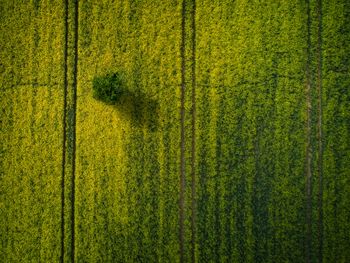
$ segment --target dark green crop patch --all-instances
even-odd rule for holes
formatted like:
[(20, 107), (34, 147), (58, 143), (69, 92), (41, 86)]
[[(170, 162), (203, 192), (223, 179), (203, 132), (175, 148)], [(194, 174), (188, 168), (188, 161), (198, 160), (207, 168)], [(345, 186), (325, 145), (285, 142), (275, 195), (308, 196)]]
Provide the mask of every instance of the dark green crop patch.
[(126, 92), (125, 84), (124, 84), (122, 76), (120, 73), (108, 73), (107, 75), (103, 76), (95, 76), (92, 82), (93, 90), (93, 96), (94, 98), (102, 101), (109, 104), (114, 104), (119, 102), (121, 98)]

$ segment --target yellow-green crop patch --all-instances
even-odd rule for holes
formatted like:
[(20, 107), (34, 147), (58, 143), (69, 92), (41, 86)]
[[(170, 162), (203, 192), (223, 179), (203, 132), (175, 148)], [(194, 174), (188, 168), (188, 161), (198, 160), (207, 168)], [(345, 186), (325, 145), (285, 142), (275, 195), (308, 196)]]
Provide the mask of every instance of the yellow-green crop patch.
[(346, 0), (267, 1), (229, 0), (123, 0), (41, 0), (19, 1), (1, 0), (0, 8), (0, 262), (343, 262), (350, 262), (350, 183), (350, 2)]

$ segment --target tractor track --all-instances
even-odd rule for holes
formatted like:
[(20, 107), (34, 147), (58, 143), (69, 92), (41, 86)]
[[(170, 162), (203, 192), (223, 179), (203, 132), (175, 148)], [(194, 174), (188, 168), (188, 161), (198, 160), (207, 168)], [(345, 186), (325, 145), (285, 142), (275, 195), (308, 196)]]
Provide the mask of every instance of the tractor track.
[(193, 3), (191, 15), (192, 23), (191, 22), (192, 36), (192, 66), (191, 70), (192, 76), (192, 121), (191, 126), (192, 124), (191, 137), (192, 137), (191, 152), (191, 213), (192, 211), (191, 220), (191, 229), (192, 233), (191, 238), (192, 236), (191, 243), (191, 258), (192, 262), (196, 262), (195, 253), (196, 231), (196, 171), (196, 20), (195, 22), (196, 16), (196, 0), (193, 0)]
[(185, 172), (185, 104), (186, 78), (185, 80), (186, 73), (185, 48), (186, 30), (185, 26), (186, 18), (186, 0), (183, 0), (182, 5), (182, 15), (181, 30), (182, 34), (181, 41), (181, 96), (180, 121), (181, 130), (180, 155), (180, 185), (179, 208), (179, 226), (180, 258), (180, 262), (184, 262), (185, 254), (184, 250), (185, 234), (184, 224), (185, 218)]
[(305, 151), (306, 157), (306, 205), (305, 221), (306, 227), (305, 250), (305, 259), (306, 263), (311, 263), (312, 237), (312, 157), (313, 159), (312, 152), (311, 138), (312, 126), (311, 120), (312, 116), (312, 101), (311, 64), (311, 19), (310, 0), (307, 0), (306, 4), (307, 12), (307, 47), (306, 54), (307, 58), (306, 65), (306, 87), (305, 91), (306, 99), (306, 147)]
[[(73, 19), (70, 20), (69, 16), (70, 2), (69, 0), (65, 0), (64, 5), (65, 12), (64, 19), (65, 34), (64, 37), (64, 88), (63, 115), (63, 145), (62, 158), (61, 199), (61, 251), (60, 262), (65, 262), (66, 247), (65, 242), (67, 235), (70, 235), (70, 253), (69, 255), (71, 263), (75, 261), (75, 183), (76, 149), (76, 120), (77, 98), (77, 83), (78, 61), (78, 40), (79, 4), (78, 0), (72, 1), (73, 8)], [(69, 48), (69, 44), (71, 39), (70, 32), (71, 23), (73, 23), (73, 33), (72, 37), (73, 47)], [(69, 222), (65, 219), (67, 210), (69, 208)], [(69, 65), (70, 56), (73, 56), (73, 66)], [(68, 82), (72, 74), (72, 85)], [(70, 189), (68, 189), (66, 184), (69, 182)], [(67, 189), (69, 193), (69, 197), (66, 197), (67, 193)], [(67, 206), (67, 202), (69, 202), (69, 207)]]
[(65, 206), (65, 175), (66, 169), (65, 171), (66, 155), (66, 147), (67, 139), (66, 132), (67, 112), (68, 78), (67, 73), (68, 75), (68, 60), (67, 62), (68, 56), (68, 0), (65, 0), (64, 5), (65, 10), (64, 14), (64, 25), (65, 29), (64, 42), (64, 84), (63, 115), (63, 135), (62, 158), (62, 167), (61, 190), (61, 249), (60, 262), (63, 263), (64, 261), (65, 248), (64, 244), (65, 236), (65, 220), (64, 216)]
[(322, 84), (323, 86), (322, 75), (323, 62), (322, 53), (322, 17), (322, 0), (317, 0), (318, 25), (317, 48), (317, 91), (318, 117), (317, 126), (318, 152), (318, 161), (317, 165), (319, 181), (318, 198), (318, 237), (319, 241), (318, 254), (318, 262), (321, 263), (323, 262), (323, 127), (322, 129), (323, 124), (322, 93)]

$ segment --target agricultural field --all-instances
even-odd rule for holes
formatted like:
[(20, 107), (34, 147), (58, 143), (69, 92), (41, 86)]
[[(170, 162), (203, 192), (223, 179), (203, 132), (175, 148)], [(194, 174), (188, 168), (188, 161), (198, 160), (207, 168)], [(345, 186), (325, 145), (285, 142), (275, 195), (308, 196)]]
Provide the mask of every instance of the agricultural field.
[[(0, 0), (0, 237), (0, 262), (308, 262), (350, 263), (350, 2), (346, 0), (263, 0), (182, 0), (30, 0)], [(105, 101), (94, 94), (93, 86), (101, 83), (110, 91), (115, 85), (121, 85), (124, 93), (114, 93)]]

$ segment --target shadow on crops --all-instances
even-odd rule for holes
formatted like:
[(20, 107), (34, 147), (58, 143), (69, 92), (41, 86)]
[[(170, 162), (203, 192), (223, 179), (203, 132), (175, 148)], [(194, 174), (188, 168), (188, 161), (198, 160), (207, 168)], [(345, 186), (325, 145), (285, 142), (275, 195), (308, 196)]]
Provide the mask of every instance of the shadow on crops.
[(127, 86), (124, 77), (119, 73), (111, 73), (104, 76), (98, 76), (93, 79), (93, 96), (94, 98), (112, 106), (119, 112), (120, 112), (122, 116), (130, 121), (134, 127), (141, 128), (145, 128), (150, 131), (155, 131), (158, 129), (159, 103), (156, 99), (152, 98), (147, 94), (139, 90), (135, 91), (130, 90)]
[(158, 123), (159, 105), (158, 101), (147, 96), (147, 94), (141, 92), (135, 93), (129, 91), (122, 95), (120, 101), (114, 104), (114, 107), (124, 116), (131, 121), (134, 126), (147, 128), (150, 131), (156, 131), (158, 128)]

